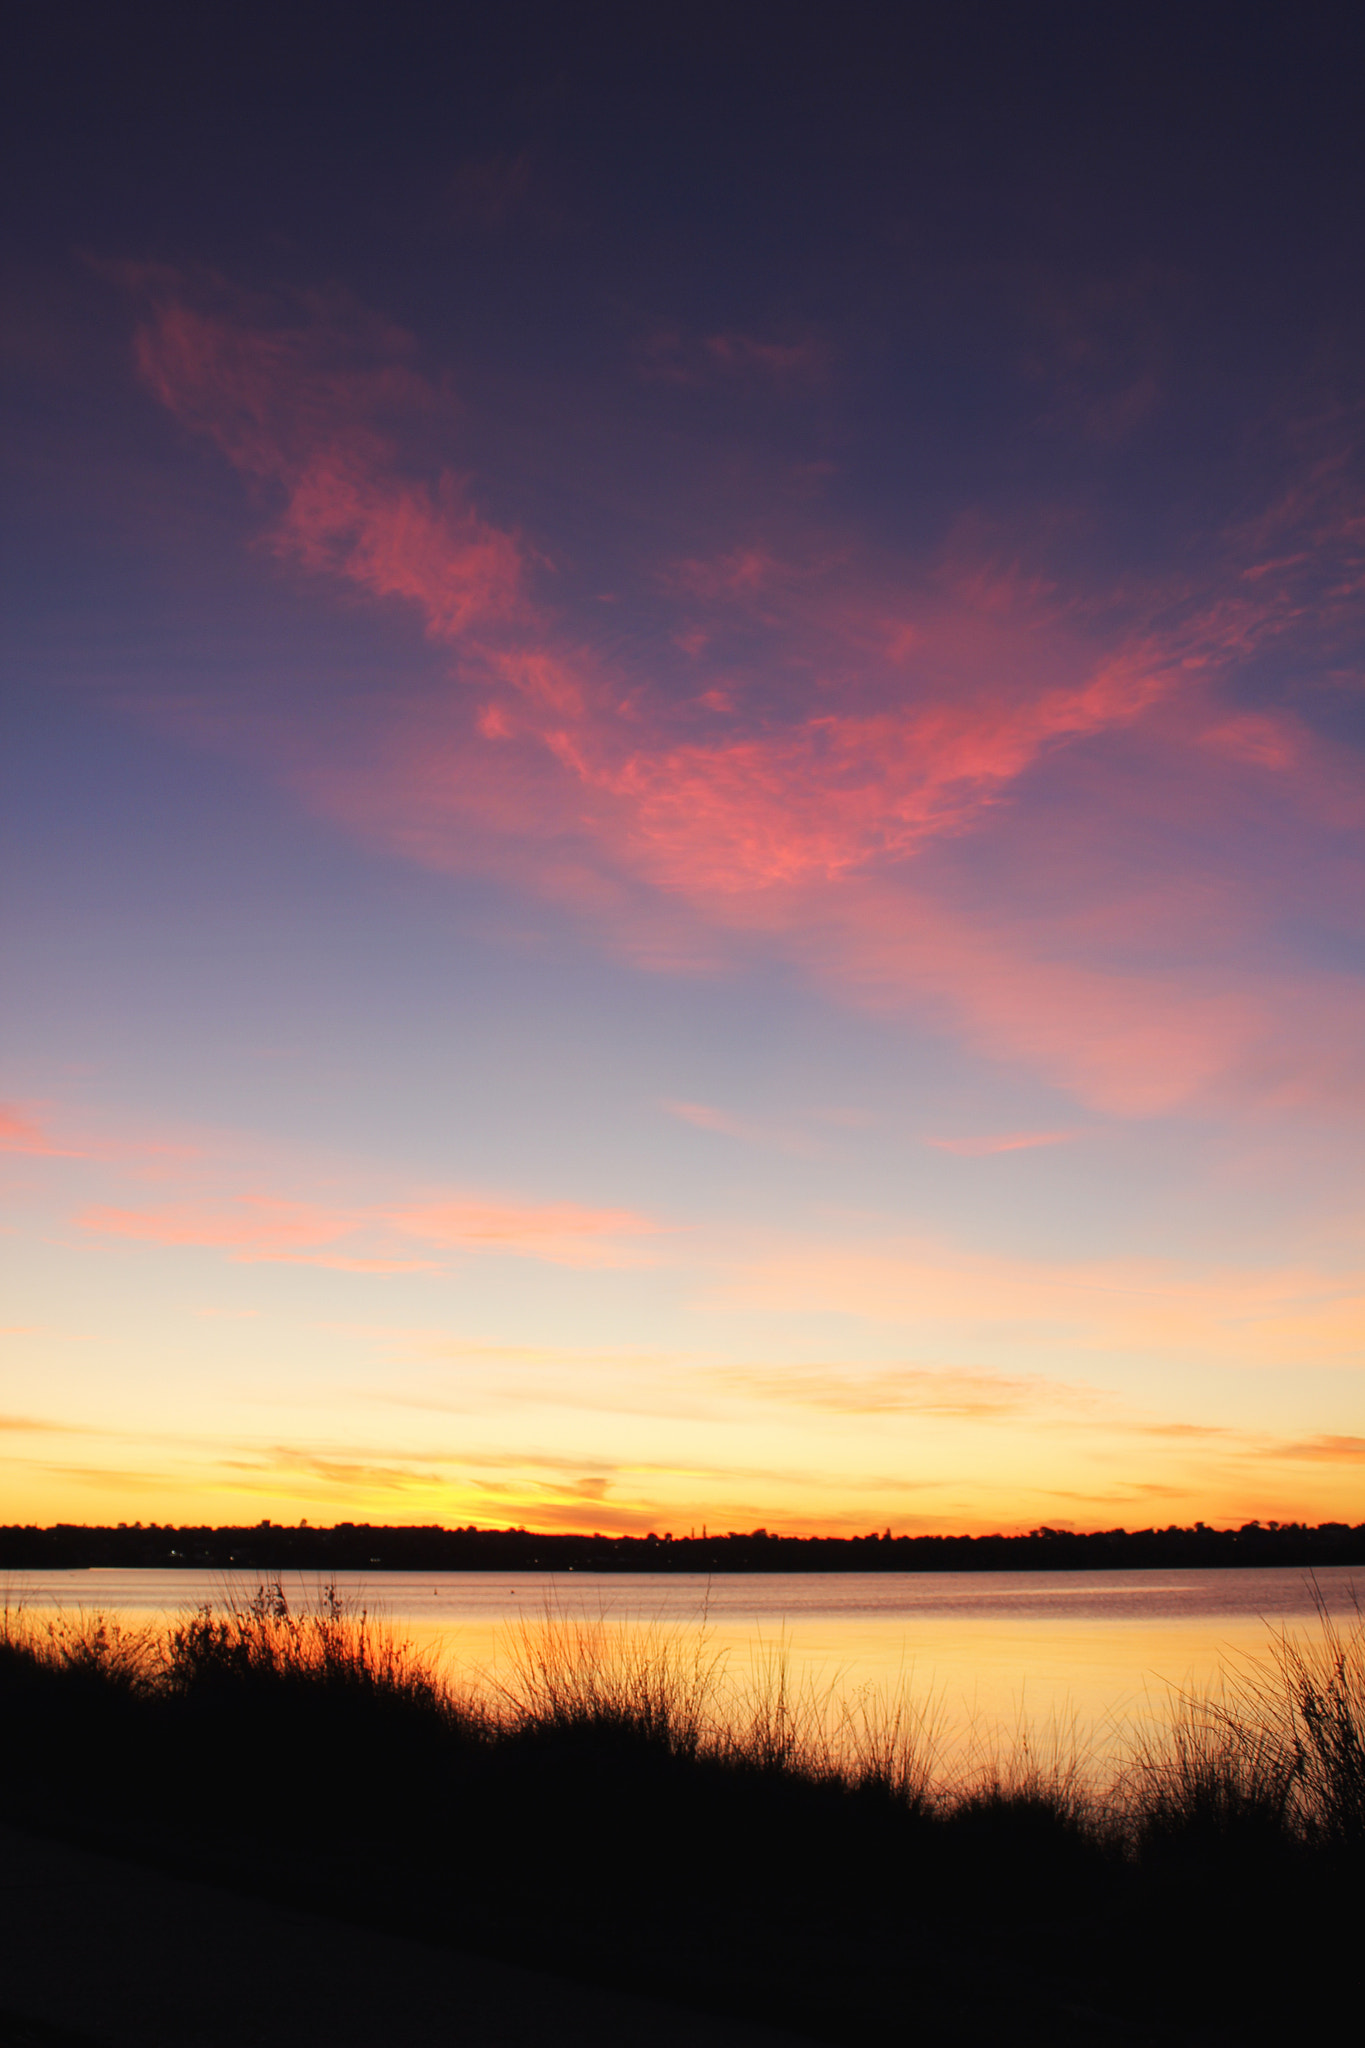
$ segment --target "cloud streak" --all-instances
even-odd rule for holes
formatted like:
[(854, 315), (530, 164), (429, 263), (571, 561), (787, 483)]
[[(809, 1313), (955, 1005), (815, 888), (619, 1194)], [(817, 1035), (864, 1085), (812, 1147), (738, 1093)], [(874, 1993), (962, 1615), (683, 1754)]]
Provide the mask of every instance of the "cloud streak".
[(1030, 1260), (977, 1253), (943, 1242), (881, 1239), (849, 1247), (817, 1242), (790, 1245), (733, 1265), (718, 1298), (752, 1309), (798, 1316), (832, 1313), (976, 1339), (1006, 1331), (1015, 1344), (1045, 1344), (1059, 1353), (1197, 1360), (1252, 1367), (1316, 1365), (1359, 1370), (1365, 1360), (1365, 1273), (1288, 1267), (1223, 1269), (1166, 1261), (1115, 1258), (1086, 1261)]
[[(1365, 1102), (1365, 996), (1358, 981), (1276, 957), (1263, 902), (1221, 874), (1207, 884), (1233, 915), (1197, 923), (1188, 862), (1148, 891), (1137, 930), (1109, 851), (1128, 830), (1150, 851), (1179, 823), (1233, 847), (1259, 809), (1320, 806), (1331, 784), (1357, 830), (1365, 817), (1358, 787), (1287, 712), (1240, 709), (1223, 692), (1239, 663), (1355, 615), (1358, 514), (1341, 469), (1326, 462), (1262, 521), (1230, 535), (1204, 580), (1129, 592), (1068, 589), (967, 522), (926, 559), (892, 566), (815, 529), (750, 535), (655, 564), (655, 590), (684, 670), (670, 675), (595, 627), (540, 547), (487, 517), (455, 462), (422, 468), (421, 449), (458, 440), (460, 409), (448, 386), (424, 374), (411, 338), (346, 301), (300, 295), (283, 308), (161, 270), (126, 277), (144, 307), (137, 360), (156, 398), (274, 502), (268, 545), (304, 571), (407, 606), (452, 662), (448, 691), (376, 697), (349, 741), (300, 706), (273, 717), (280, 769), (312, 807), (372, 842), (437, 870), (492, 873), (569, 910), (641, 966), (716, 970), (765, 950), (844, 1002), (897, 1008), (1112, 1114), (1145, 1116), (1222, 1098)], [(655, 352), (727, 375), (795, 375), (806, 348), (718, 334), (691, 351)], [(1340, 558), (1325, 611), (1305, 601), (1315, 538)], [(1032, 899), (1002, 915), (995, 881)], [(976, 840), (989, 855), (980, 873), (961, 849)]]
[(252, 301), (211, 279), (199, 279), (196, 303), (181, 276), (151, 266), (127, 267), (121, 276), (147, 309), (135, 339), (138, 368), (151, 390), (187, 427), (211, 440), (234, 468), (275, 492), (283, 505), (268, 533), (273, 551), (311, 571), (345, 578), (376, 598), (399, 598), (419, 608), (432, 638), (454, 642), (472, 626), (514, 615), (521, 601), (523, 566), (517, 539), (477, 514), (457, 473), (444, 469), (433, 484), (405, 478), (397, 468), (397, 428), (417, 420), (430, 427), (450, 413), (450, 400), (413, 369), (410, 337), (346, 301), (299, 294), (286, 308)]
[(924, 1141), (928, 1146), (962, 1157), (984, 1157), (1017, 1151), (1051, 1147), (1073, 1141), (1079, 1134), (1073, 1131), (1033, 1132), (957, 1137), (928, 1136)]
[(664, 1099), (659, 1106), (670, 1116), (697, 1129), (797, 1155), (811, 1155), (818, 1149), (808, 1136), (796, 1131), (773, 1129), (715, 1106), (694, 1102)]
[(47, 1158), (77, 1158), (85, 1154), (58, 1143), (51, 1135), (45, 1125), (29, 1107), (0, 1102), (0, 1152)]
[(1071, 1384), (1032, 1377), (906, 1367), (868, 1373), (799, 1366), (784, 1368), (729, 1368), (718, 1371), (718, 1381), (728, 1390), (746, 1393), (764, 1401), (802, 1406), (850, 1417), (908, 1415), (974, 1422), (1015, 1418), (1054, 1408), (1093, 1416), (1097, 1400), (1091, 1391)]
[(183, 1199), (148, 1209), (94, 1204), (78, 1215), (78, 1225), (89, 1234), (170, 1248), (197, 1248), (223, 1252), (239, 1263), (287, 1263), (317, 1265), (360, 1273), (411, 1273), (440, 1271), (439, 1260), (411, 1254), (416, 1245), (450, 1255), (500, 1254), (567, 1266), (615, 1266), (637, 1263), (643, 1254), (635, 1247), (657, 1229), (648, 1219), (626, 1210), (593, 1210), (573, 1203), (533, 1204), (453, 1194), (394, 1207), (374, 1204), (343, 1209), (260, 1194), (243, 1194), (213, 1202)]

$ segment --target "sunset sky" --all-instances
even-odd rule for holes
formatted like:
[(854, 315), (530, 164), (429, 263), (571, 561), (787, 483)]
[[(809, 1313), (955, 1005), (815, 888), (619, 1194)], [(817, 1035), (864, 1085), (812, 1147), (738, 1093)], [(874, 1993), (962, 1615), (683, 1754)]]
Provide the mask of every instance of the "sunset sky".
[(0, 1521), (412, 1521), (582, 1529), (976, 1530), (1365, 1516), (1365, 136), (1358, 17), (1346, 7), (843, 7), (116, 7), (24, 4), (6, 114), (5, 537)]

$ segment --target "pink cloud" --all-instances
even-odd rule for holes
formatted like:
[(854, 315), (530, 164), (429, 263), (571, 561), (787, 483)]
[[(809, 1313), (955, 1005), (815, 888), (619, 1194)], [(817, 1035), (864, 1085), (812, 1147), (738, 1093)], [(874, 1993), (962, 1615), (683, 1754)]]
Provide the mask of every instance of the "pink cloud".
[(926, 1137), (924, 1142), (932, 1147), (965, 1157), (978, 1157), (1055, 1145), (1071, 1142), (1078, 1134), (1073, 1131), (1059, 1131), (960, 1137)]
[[(0, 1104), (0, 1151), (58, 1160), (111, 1164), (133, 1171), (143, 1178), (155, 1178), (180, 1169), (197, 1154), (198, 1146), (184, 1138), (133, 1133), (83, 1115), (79, 1110), (45, 1103), (37, 1104)], [(67, 1128), (61, 1137), (53, 1133), (48, 1112), (55, 1108), (56, 1120)]]
[[(1167, 830), (1159, 808), (1182, 791), (1171, 775), (1140, 786), (1145, 810), (1097, 785), (1057, 848), (1064, 866), (1042, 917), (943, 895), (911, 863), (994, 820), (1010, 828), (1009, 806), (1022, 779), (1079, 739), (1117, 735), (1152, 715), (1174, 686), (1163, 672), (1137, 662), (1018, 704), (915, 706), (898, 714), (826, 715), (778, 732), (644, 747), (600, 717), (595, 688), (556, 720), (524, 701), (484, 750), (454, 707), (399, 713), (362, 763), (307, 767), (298, 786), (327, 815), (436, 869), (496, 871), (569, 908), (641, 965), (714, 968), (757, 938), (849, 1003), (914, 1009), (958, 1030), (991, 1058), (1021, 1062), (1092, 1106), (1146, 1115), (1230, 1086), (1287, 1101), (1296, 1091), (1359, 1098), (1365, 1003), (1353, 979), (1315, 970), (1311, 1003), (1301, 973), (1283, 979), (1271, 955), (1250, 964), (1238, 957), (1267, 907), (1151, 861)], [(1136, 849), (1122, 886), (1146, 864), (1143, 898), (1125, 902), (1093, 852), (1129, 832)], [(1238, 785), (1190, 776), (1188, 800), (1211, 819), (1220, 803), (1237, 830)], [(1009, 857), (1022, 880), (1048, 841), (1014, 834)], [(1231, 774), (1265, 770), (1233, 759)]]
[(649, 336), (643, 345), (638, 362), (638, 374), (646, 381), (694, 387), (710, 383), (719, 378), (761, 378), (778, 387), (793, 383), (807, 384), (823, 375), (828, 366), (829, 350), (814, 340), (781, 341), (739, 332), (721, 332), (698, 339), (685, 336), (677, 329), (662, 327)]
[(150, 304), (136, 337), (137, 366), (159, 400), (191, 429), (212, 439), (234, 467), (276, 489), (285, 503), (269, 537), (277, 553), (351, 581), (375, 596), (405, 599), (420, 607), (432, 638), (455, 641), (475, 623), (499, 620), (518, 610), (523, 562), (516, 538), (479, 517), (459, 476), (446, 469), (434, 485), (404, 477), (397, 468), (397, 447), (387, 420), (439, 418), (450, 402), (412, 369), (409, 337), (347, 305), (301, 300), (294, 325), (267, 323), (266, 312), (221, 289), (208, 293), (209, 306), (191, 304), (184, 279), (152, 270), (130, 280)]
[(413, 1270), (413, 1262), (361, 1261), (334, 1248), (362, 1227), (360, 1215), (262, 1196), (240, 1196), (218, 1204), (181, 1200), (144, 1210), (112, 1205), (92, 1205), (77, 1218), (82, 1228), (96, 1235), (117, 1237), (165, 1247), (204, 1248), (228, 1252), (235, 1261), (305, 1263), (363, 1270)]
[[(1093, 1109), (1124, 1116), (1166, 1114), (1187, 1102), (1239, 1096), (1282, 1105), (1313, 1100), (1353, 1114), (1365, 1100), (1365, 991), (1349, 974), (1278, 977), (1272, 968), (1218, 963), (1211, 969), (1196, 959), (1166, 966), (1098, 951), (1087, 929), (1073, 949), (1059, 917), (1044, 925), (976, 911), (969, 916), (871, 879), (847, 891), (837, 931), (816, 934), (820, 972), (868, 1005), (890, 1011), (910, 1001), (927, 1014), (940, 1014), (970, 1046), (993, 1059), (1021, 1063)], [(1178, 882), (1155, 911), (1158, 937), (1172, 936), (1186, 949)]]
[(569, 1203), (536, 1205), (465, 1196), (428, 1200), (400, 1207), (373, 1205), (342, 1208), (263, 1195), (242, 1195), (208, 1202), (185, 1198), (150, 1209), (103, 1204), (86, 1208), (77, 1221), (89, 1233), (167, 1247), (201, 1248), (225, 1252), (237, 1263), (299, 1263), (370, 1273), (439, 1271), (433, 1260), (405, 1254), (416, 1243), (455, 1252), (496, 1252), (572, 1266), (611, 1266), (632, 1262), (633, 1252), (622, 1241), (650, 1234), (657, 1226), (626, 1210), (595, 1210)]
[[(1365, 1003), (1352, 979), (1316, 972), (1310, 1005), (1300, 976), (1282, 982), (1272, 960), (1235, 965), (1240, 923), (1252, 930), (1264, 906), (1203, 893), (1188, 873), (1151, 871), (1141, 902), (1118, 904), (1085, 839), (1061, 850), (1068, 867), (1043, 920), (940, 897), (907, 863), (998, 815), (1023, 777), (1076, 739), (1122, 731), (1161, 703), (1168, 679), (1139, 665), (1016, 705), (926, 707), (868, 717), (830, 715), (779, 733), (643, 749), (617, 754), (621, 738), (592, 710), (558, 724), (510, 708), (503, 734), (475, 758), (473, 733), (453, 708), (398, 714), (363, 763), (303, 769), (297, 783), (317, 809), (435, 869), (496, 871), (571, 909), (641, 965), (715, 968), (756, 936), (845, 1000), (882, 1009), (908, 1005), (957, 1029), (989, 1057), (1021, 1062), (1090, 1105), (1124, 1114), (1152, 1114), (1228, 1085), (1287, 1100), (1297, 1090), (1353, 1100), (1360, 1092)], [(1149, 837), (1165, 827), (1140, 811), (1125, 818), (1097, 787), (1095, 809), (1075, 829), (1111, 838), (1117, 826)], [(1205, 777), (1190, 801), (1241, 801)], [(1029, 844), (1012, 856), (1021, 875), (1034, 855)], [(1159, 804), (1173, 784), (1151, 784)]]
[(621, 1242), (654, 1235), (659, 1226), (641, 1215), (625, 1209), (598, 1210), (563, 1202), (536, 1206), (478, 1199), (448, 1199), (427, 1202), (385, 1212), (383, 1220), (402, 1236), (452, 1249), (500, 1251), (566, 1265), (615, 1265), (629, 1262), (631, 1255)]
[(0, 1150), (37, 1156), (58, 1157), (72, 1156), (54, 1142), (34, 1116), (14, 1105), (0, 1103)]
[(808, 1154), (817, 1149), (808, 1137), (798, 1132), (770, 1128), (709, 1105), (685, 1101), (663, 1100), (659, 1106), (669, 1115), (696, 1128), (748, 1142), (769, 1146), (789, 1153)]
[(1204, 744), (1221, 750), (1236, 760), (1252, 766), (1274, 770), (1293, 768), (1301, 758), (1305, 738), (1295, 721), (1287, 717), (1247, 713), (1235, 716), (1209, 728), (1204, 737)]
[[(716, 561), (684, 563), (675, 573), (679, 587), (702, 599), (746, 600), (786, 592), (775, 628), (846, 661), (902, 661), (913, 637), (925, 669), (948, 667), (949, 690), (912, 675), (904, 702), (853, 713), (825, 711), (704, 745), (669, 742), (667, 704), (651, 700), (644, 729), (618, 715), (620, 689), (588, 654), (565, 643), (522, 600), (523, 557), (512, 537), (483, 523), (449, 474), (434, 489), (399, 476), (393, 443), (372, 422), (387, 408), (437, 410), (438, 396), (414, 375), (407, 338), (351, 313), (344, 323), (316, 307), (304, 325), (270, 328), (191, 307), (161, 280), (138, 340), (142, 371), (166, 405), (216, 442), (237, 467), (284, 487), (288, 502), (274, 539), (313, 569), (340, 573), (378, 595), (411, 600), (435, 639), (468, 641), (475, 627), (515, 626), (469, 649), (510, 696), (484, 703), (478, 727), (484, 738), (527, 736), (604, 804), (588, 825), (593, 837), (628, 841), (612, 850), (657, 868), (690, 893), (787, 879), (800, 872), (834, 875), (874, 858), (906, 852), (926, 833), (955, 829), (1049, 747), (1133, 720), (1169, 689), (1171, 677), (1142, 653), (1091, 660), (1069, 649), (1075, 681), (1037, 689), (961, 683), (961, 667), (991, 653), (979, 586), (968, 593), (972, 616), (891, 625), (884, 647), (848, 645), (847, 595), (813, 604), (795, 586), (811, 581), (812, 565), (785, 562), (765, 546), (743, 545)], [(1011, 583), (985, 609), (1011, 615), (994, 629), (995, 653), (1018, 672), (1018, 589)]]
[[(919, 571), (870, 566), (846, 540), (798, 533), (782, 545), (748, 534), (661, 566), (654, 585), (681, 613), (668, 637), (693, 663), (683, 697), (545, 608), (533, 588), (543, 563), (532, 545), (483, 517), (467, 479), (415, 475), (404, 437), (416, 420), (447, 433), (456, 411), (445, 390), (419, 374), (409, 338), (345, 305), (298, 300), (287, 318), (219, 292), (203, 298), (161, 272), (139, 280), (150, 306), (138, 341), (142, 373), (167, 407), (277, 501), (271, 546), (303, 567), (412, 607), (431, 639), (458, 652), (459, 686), (418, 701), (391, 694), (352, 737), (282, 713), (270, 735), (276, 764), (313, 808), (377, 844), (438, 870), (492, 872), (573, 911), (619, 951), (648, 966), (712, 971), (760, 943), (845, 1001), (917, 1012), (993, 1058), (1022, 1063), (1090, 1105), (1147, 1115), (1232, 1086), (1284, 1101), (1304, 1092), (1360, 1094), (1365, 1003), (1348, 978), (1285, 972), (1252, 943), (1264, 904), (1161, 861), (1172, 822), (1196, 821), (1205, 840), (1262, 828), (1266, 771), (1301, 814), (1361, 822), (1360, 790), (1287, 715), (1238, 710), (1219, 700), (1219, 678), (1246, 654), (1305, 626), (1303, 530), (1332, 541), (1346, 590), (1354, 513), (1330, 464), (1252, 530), (1228, 537), (1229, 566), (1208, 588), (1064, 600), (1054, 579), (965, 526)], [(700, 351), (712, 369), (779, 369), (780, 344), (716, 335)], [(950, 855), (972, 836), (991, 848), (991, 872), (969, 888)], [(1030, 813), (1030, 788), (1065, 773), (1067, 802)], [(1132, 835), (1121, 894), (1103, 867), (1121, 833)], [(660, 338), (660, 362), (693, 361), (679, 337)], [(1035, 898), (1023, 911), (997, 903), (1002, 883)], [(1138, 904), (1132, 874), (1153, 876)]]
[(777, 585), (791, 582), (799, 571), (761, 543), (754, 542), (737, 547), (719, 558), (690, 558), (674, 563), (665, 580), (675, 590), (706, 600), (745, 600)]
[(1161, 393), (1157, 378), (1150, 372), (1142, 372), (1121, 389), (1091, 400), (1080, 412), (1086, 437), (1101, 447), (1113, 447), (1125, 439), (1157, 409), (1160, 403)]
[(666, 1100), (660, 1105), (668, 1114), (697, 1128), (734, 1136), (745, 1136), (748, 1127), (739, 1120), (723, 1111), (707, 1105), (688, 1102)]
[(514, 156), (503, 153), (462, 165), (451, 180), (449, 191), (452, 214), (460, 226), (488, 232), (504, 228), (513, 217), (525, 210), (534, 185), (533, 164), (525, 152)]
[(833, 880), (862, 867), (911, 854), (925, 840), (962, 830), (1051, 747), (1135, 720), (1163, 694), (1169, 679), (1139, 662), (1109, 663), (1075, 687), (1062, 687), (1025, 701), (936, 702), (859, 715), (823, 713), (775, 733), (633, 753), (616, 764), (578, 757), (582, 780), (626, 801), (632, 850), (654, 878), (695, 898), (808, 879)]
[(376, 483), (357, 471), (352, 452), (341, 447), (318, 456), (295, 484), (275, 542), (282, 552), (294, 552), (305, 567), (345, 576), (378, 596), (403, 598), (417, 604), (426, 616), (428, 633), (435, 639), (454, 641), (476, 621), (504, 616), (515, 608), (521, 576), (520, 554), (514, 538), (484, 522), (468, 504), (461, 482), (446, 472), (435, 489), (387, 480)]
[(799, 376), (807, 378), (820, 374), (825, 368), (828, 353), (818, 344), (809, 340), (795, 343), (766, 340), (742, 333), (719, 333), (706, 338), (703, 344), (706, 355), (714, 362), (729, 371), (757, 371), (778, 379)]
[(796, 1315), (840, 1313), (906, 1327), (924, 1344), (937, 1327), (989, 1341), (992, 1330), (1006, 1338), (1016, 1356), (1041, 1343), (1053, 1356), (1080, 1351), (1111, 1359), (1126, 1354), (1248, 1367), (1352, 1366), (1361, 1359), (1365, 1273), (1307, 1267), (1204, 1267), (1172, 1261), (1113, 1258), (1066, 1262), (981, 1254), (944, 1241), (863, 1238), (852, 1244), (786, 1242), (745, 1259), (741, 1246), (720, 1299), (765, 1313)]
[[(926, 849), (966, 833), (1008, 800), (1011, 767), (1067, 742), (1049, 737), (1095, 712), (1083, 688), (986, 733), (946, 711), (917, 789), (910, 747), (855, 750), (847, 720), (834, 720), (822, 754), (818, 730), (709, 748), (696, 744), (603, 767), (593, 720), (571, 730), (560, 752), (525, 729), (471, 757), (472, 733), (454, 706), (397, 717), (361, 762), (302, 771), (297, 782), (317, 809), (437, 870), (497, 872), (573, 910), (611, 945), (647, 967), (711, 970), (752, 955), (755, 943), (786, 957), (845, 1002), (888, 1012), (907, 1009), (957, 1033), (988, 1058), (1025, 1064), (1088, 1105), (1111, 1113), (1148, 1115), (1232, 1089), (1286, 1102), (1302, 1091), (1342, 1103), (1360, 1099), (1365, 1002), (1352, 978), (1317, 972), (1310, 1004), (1301, 977), (1278, 979), (1272, 959), (1248, 967), (1235, 956), (1260, 907), (1203, 890), (1178, 866), (1166, 877), (1150, 858), (1141, 900), (1125, 903), (1085, 842), (1064, 833), (1057, 846), (1064, 887), (1049, 887), (1046, 915), (942, 896), (910, 863)], [(1140, 811), (1130, 819), (1103, 782), (1094, 791), (1095, 831), (1132, 830), (1141, 846), (1166, 828)], [(1037, 835), (1022, 847), (1006, 838), (1018, 871), (1051, 850)]]

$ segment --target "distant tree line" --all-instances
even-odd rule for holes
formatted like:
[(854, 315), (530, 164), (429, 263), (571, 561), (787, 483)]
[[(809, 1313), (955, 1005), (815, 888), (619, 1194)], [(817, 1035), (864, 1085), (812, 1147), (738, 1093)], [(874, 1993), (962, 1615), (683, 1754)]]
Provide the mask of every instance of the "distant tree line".
[(748, 1532), (616, 1535), (340, 1523), (330, 1528), (265, 1522), (249, 1527), (183, 1527), (140, 1523), (106, 1526), (0, 1527), (0, 1569), (193, 1568), (275, 1573), (290, 1571), (552, 1571), (689, 1573), (883, 1571), (921, 1572), (1365, 1565), (1365, 1524), (1250, 1522), (1232, 1530), (1196, 1525), (1081, 1533), (1044, 1527), (1012, 1536), (893, 1535), (889, 1530), (844, 1538)]

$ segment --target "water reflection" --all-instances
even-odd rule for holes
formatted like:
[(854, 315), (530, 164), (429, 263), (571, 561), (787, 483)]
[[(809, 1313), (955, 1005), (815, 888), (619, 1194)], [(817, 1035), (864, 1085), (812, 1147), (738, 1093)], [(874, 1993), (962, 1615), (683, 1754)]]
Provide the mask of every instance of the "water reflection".
[[(1348, 1614), (1365, 1588), (1365, 1569), (1329, 1568), (1311, 1579), (1298, 1569), (1047, 1573), (730, 1575), (709, 1581), (682, 1575), (515, 1574), (337, 1574), (340, 1594), (432, 1651), (452, 1673), (495, 1683), (510, 1670), (512, 1630), (547, 1615), (704, 1633), (729, 1685), (741, 1691), (783, 1660), (793, 1689), (809, 1698), (892, 1698), (903, 1689), (936, 1703), (947, 1755), (1009, 1741), (1026, 1723), (1043, 1742), (1058, 1731), (1102, 1763), (1121, 1749), (1135, 1727), (1165, 1718), (1173, 1690), (1204, 1690), (1229, 1668), (1264, 1656), (1275, 1631), (1314, 1628), (1318, 1597), (1336, 1614)], [(117, 1570), (12, 1574), (7, 1596), (34, 1611), (62, 1607), (145, 1621), (252, 1591), (255, 1581), (209, 1572)], [(317, 1597), (323, 1582), (312, 1575), (290, 1575), (285, 1583), (291, 1602)]]

